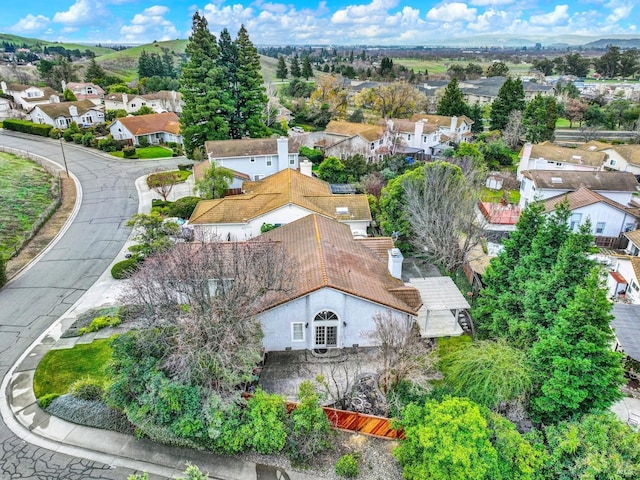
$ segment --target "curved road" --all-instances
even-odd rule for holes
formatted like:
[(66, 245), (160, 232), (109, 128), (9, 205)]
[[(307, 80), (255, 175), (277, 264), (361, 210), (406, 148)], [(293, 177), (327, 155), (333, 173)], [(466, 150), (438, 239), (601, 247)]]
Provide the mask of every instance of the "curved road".
[[(112, 159), (86, 148), (65, 144), (64, 151), (69, 169), (81, 182), (83, 193), (82, 203), (74, 221), (55, 246), (43, 255), (40, 260), (0, 291), (0, 380), (4, 376), (26, 349), (59, 317), (76, 302), (106, 269), (121, 249), (131, 230), (124, 223), (138, 210), (138, 200), (134, 180), (138, 177), (160, 169), (174, 167), (179, 162), (175, 159), (145, 161)], [(28, 444), (15, 436), (0, 419), (0, 479), (126, 479), (130, 471), (120, 468), (116, 470), (106, 465), (61, 454)], [(57, 142), (0, 130), (0, 145), (23, 150), (46, 157), (62, 165), (63, 161), (61, 147)]]

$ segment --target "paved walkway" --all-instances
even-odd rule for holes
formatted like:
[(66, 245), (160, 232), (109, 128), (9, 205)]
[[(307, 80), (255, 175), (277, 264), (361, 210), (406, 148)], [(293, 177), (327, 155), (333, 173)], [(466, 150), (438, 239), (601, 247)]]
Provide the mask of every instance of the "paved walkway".
[[(188, 463), (196, 465), (212, 479), (229, 480), (310, 480), (317, 477), (274, 467), (243, 461), (235, 457), (215, 455), (209, 452), (173, 447), (115, 432), (88, 427), (67, 422), (49, 414), (38, 407), (33, 390), (33, 377), (38, 363), (49, 350), (55, 348), (69, 348), (78, 343), (87, 343), (96, 338), (108, 337), (113, 331), (107, 330), (75, 338), (61, 338), (62, 333), (74, 322), (79, 315), (93, 308), (116, 304), (125, 282), (115, 280), (110, 276), (110, 266), (84, 295), (30, 346), (4, 379), (0, 401), (0, 412), (5, 422), (13, 433), (27, 443), (79, 458), (101, 462), (113, 468), (121, 467), (150, 474), (150, 478), (175, 478), (182, 475)], [(152, 199), (160, 197), (146, 187), (145, 177), (141, 177), (136, 182), (139, 198), (139, 212), (146, 213), (150, 211)], [(193, 180), (174, 188), (170, 199), (192, 194)], [(128, 247), (132, 242), (128, 241), (112, 264), (125, 258)]]

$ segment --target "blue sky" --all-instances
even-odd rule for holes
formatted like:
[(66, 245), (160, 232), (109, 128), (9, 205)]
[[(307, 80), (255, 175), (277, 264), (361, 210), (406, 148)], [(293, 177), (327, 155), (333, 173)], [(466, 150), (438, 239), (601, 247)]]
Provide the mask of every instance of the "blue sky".
[(555, 38), (571, 34), (603, 37), (616, 34), (640, 35), (640, 6), (634, 7), (635, 0), (578, 0), (570, 2), (515, 0), (430, 1), (426, 0), (356, 0), (352, 1), (272, 0), (216, 0), (205, 2), (190, 0), (4, 0), (0, 20), (0, 32), (50, 40), (130, 44), (189, 37), (192, 13), (197, 9), (207, 17), (211, 31), (216, 34), (226, 26), (234, 36), (240, 24), (245, 24), (254, 43), (275, 45), (290, 44), (305, 44), (434, 45), (449, 39), (496, 34)]

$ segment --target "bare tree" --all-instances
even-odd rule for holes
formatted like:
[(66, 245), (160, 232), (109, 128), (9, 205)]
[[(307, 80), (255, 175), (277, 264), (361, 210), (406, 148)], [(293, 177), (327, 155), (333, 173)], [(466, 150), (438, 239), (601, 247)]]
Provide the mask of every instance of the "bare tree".
[(429, 258), (449, 272), (453, 272), (464, 264), (473, 248), (479, 244), (484, 229), (476, 209), (483, 172), (474, 166), (472, 161), (462, 159), (462, 167), (448, 162), (434, 162), (426, 165), (424, 181), (409, 181), (404, 186), (406, 194), (405, 210), (414, 236), (411, 241), (420, 251), (424, 251)]
[(222, 393), (230, 392), (238, 386), (252, 379), (252, 370), (262, 357), (261, 328), (255, 315), (271, 297), (280, 295), (289, 288), (290, 265), (280, 244), (261, 240), (241, 243), (178, 244), (161, 255), (147, 259), (132, 279), (123, 297), (124, 301), (140, 309), (149, 326), (166, 330), (172, 343), (162, 366), (171, 377), (190, 384), (200, 385)]
[(380, 390), (386, 395), (391, 388), (414, 374), (428, 370), (431, 365), (428, 346), (422, 342), (415, 324), (411, 319), (395, 315), (388, 309), (384, 312), (376, 312), (373, 317), (375, 328), (371, 331), (367, 332), (366, 336), (378, 345), (381, 367), (379, 383)]
[(520, 110), (512, 110), (509, 114), (507, 123), (502, 133), (503, 141), (513, 150), (517, 148), (524, 133), (523, 122), (522, 124), (523, 114)]
[(158, 193), (166, 203), (168, 197), (176, 184), (178, 183), (179, 179), (177, 172), (160, 172), (150, 175), (147, 179), (147, 185)]
[(353, 388), (357, 380), (361, 373), (361, 365), (356, 354), (347, 359), (337, 360), (321, 365), (321, 373), (317, 375), (315, 379), (318, 389), (329, 402), (336, 408), (346, 410), (348, 409), (354, 392)]
[(584, 123), (578, 128), (581, 133), (583, 141), (586, 142), (597, 139), (599, 135), (599, 132), (603, 129), (599, 126), (595, 125), (588, 125)]

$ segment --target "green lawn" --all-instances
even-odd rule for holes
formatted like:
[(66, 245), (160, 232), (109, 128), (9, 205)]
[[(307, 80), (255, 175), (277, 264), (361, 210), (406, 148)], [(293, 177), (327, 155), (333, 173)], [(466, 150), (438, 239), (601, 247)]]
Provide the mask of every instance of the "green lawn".
[(52, 350), (45, 355), (36, 369), (34, 379), (34, 392), (37, 399), (49, 394), (65, 394), (74, 382), (87, 376), (97, 379), (108, 379), (104, 369), (110, 359), (112, 351), (110, 345), (111, 339), (101, 339), (88, 344), (80, 344), (70, 349)]
[[(136, 152), (137, 158), (144, 159), (150, 159), (172, 157), (172, 150), (168, 148), (160, 146), (150, 146), (148, 147), (137, 147)], [(110, 152), (111, 155), (121, 158), (123, 158), (123, 151), (117, 151), (115, 152)]]
[(172, 170), (174, 171), (160, 172), (157, 174), (151, 174), (147, 179), (147, 184), (154, 184), (154, 176), (161, 174), (172, 173), (177, 176), (177, 183), (184, 183), (187, 179), (193, 172), (189, 170)]
[[(470, 63), (475, 63), (480, 64), (484, 69), (492, 63), (487, 61), (471, 60), (459, 61), (461, 60), (440, 59), (436, 61), (432, 60), (417, 58), (392, 58), (394, 64), (398, 65), (402, 65), (410, 69), (414, 69), (416, 72), (421, 71), (428, 70), (429, 74), (444, 74), (451, 65), (459, 64), (466, 67)], [(524, 63), (516, 64), (507, 62), (510, 73), (517, 75), (523, 75), (528, 73), (532, 64)]]
[(568, 128), (570, 127), (570, 123), (568, 119), (562, 118), (558, 118), (556, 122), (556, 128)]
[(24, 241), (25, 237), (31, 230), (34, 223), (40, 216), (56, 199), (57, 180), (38, 165), (28, 160), (12, 154), (7, 154), (0, 152), (0, 256), (6, 258), (20, 247)]
[[(494, 190), (484, 187), (482, 188), (481, 195), (481, 200), (484, 202), (498, 203), (502, 198), (504, 191), (502, 190)], [(520, 190), (510, 190), (508, 197), (509, 201), (514, 204), (518, 204), (520, 199)]]

